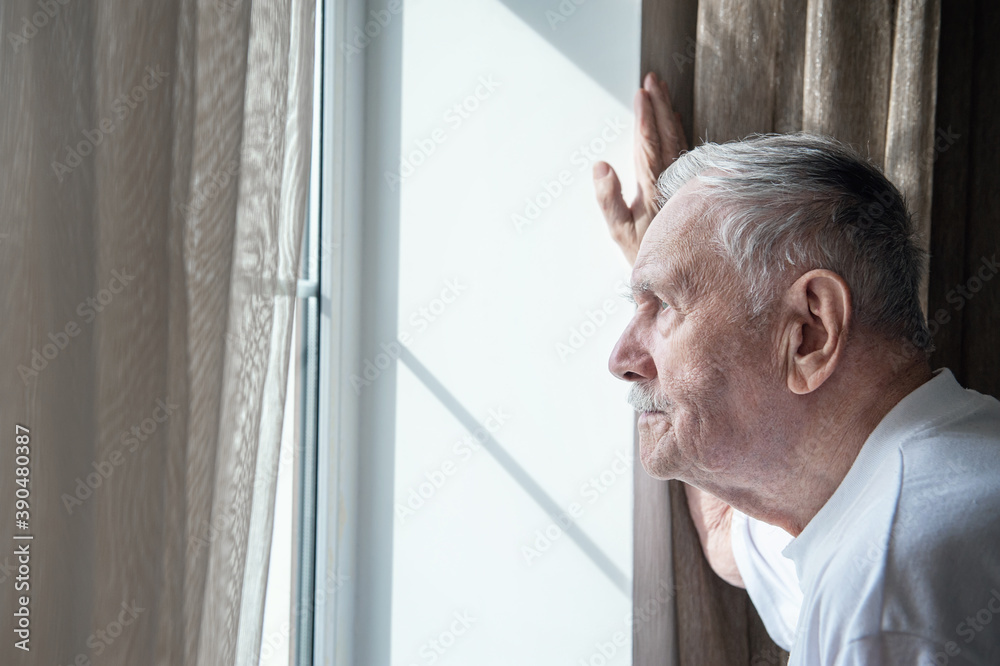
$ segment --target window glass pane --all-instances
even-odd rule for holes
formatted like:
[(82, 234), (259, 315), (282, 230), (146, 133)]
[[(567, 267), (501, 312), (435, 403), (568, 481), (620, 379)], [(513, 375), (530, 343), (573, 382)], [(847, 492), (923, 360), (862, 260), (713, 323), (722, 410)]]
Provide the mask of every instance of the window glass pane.
[(294, 629), (291, 624), (292, 604), (292, 563), (296, 556), (293, 528), (294, 524), (295, 465), (300, 433), (296, 426), (299, 415), (298, 394), (299, 371), (299, 317), (293, 320), (292, 342), (290, 350), (284, 414), (275, 492), (274, 519), (268, 566), (268, 572), (259, 658), (259, 666), (287, 666), (290, 662), (291, 637)]
[(631, 96), (639, 74), (639, 1), (521, 3), (492, 0), (423, 0), (406, 4), (403, 28), (402, 152), (399, 172), (385, 175), (387, 191), (401, 196), (399, 306), (401, 351), (397, 382), (392, 628), (392, 664), (627, 664), (631, 662), (632, 418), (624, 385), (607, 372), (607, 358), (632, 309), (619, 295), (629, 267), (611, 242), (595, 202), (589, 169), (597, 158), (612, 162), (633, 193)]

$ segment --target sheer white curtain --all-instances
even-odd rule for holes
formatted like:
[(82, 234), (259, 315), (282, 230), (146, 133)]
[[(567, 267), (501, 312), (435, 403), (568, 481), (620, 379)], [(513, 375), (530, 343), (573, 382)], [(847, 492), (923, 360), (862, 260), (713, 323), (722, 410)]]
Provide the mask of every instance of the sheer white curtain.
[[(184, 0), (150, 3), (15, 0), (0, 7), (0, 161), (0, 270), (5, 324), (0, 329), (0, 496), (5, 507), (14, 500), (15, 423), (30, 429), (30, 522), (27, 531), (14, 523), (13, 509), (0, 515), (0, 537), (31, 533), (31, 653), (0, 643), (0, 662), (72, 664), (82, 654), (101, 664), (254, 664), (259, 638), (299, 249), (305, 211), (309, 162), (314, 3), (304, 0)], [(13, 576), (0, 574), (4, 601), (14, 597)], [(5, 636), (13, 637), (14, 619), (5, 613)]]

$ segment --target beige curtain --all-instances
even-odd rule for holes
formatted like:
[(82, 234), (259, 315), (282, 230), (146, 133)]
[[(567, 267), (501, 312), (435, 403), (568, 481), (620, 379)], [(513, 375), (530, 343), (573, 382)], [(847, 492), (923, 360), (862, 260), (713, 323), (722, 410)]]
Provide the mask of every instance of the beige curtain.
[[(15, 557), (9, 544), (0, 551), (0, 583), (4, 612), (0, 664), (21, 664), (97, 664), (196, 664), (208, 666), (255, 663), (260, 630), (299, 250), (305, 209), (310, 136), (314, 4), (303, 0), (217, 0), (137, 1), (11, 0), (0, 7), (0, 212), (0, 271), (5, 322), (0, 329), (0, 493), (2, 542), (30, 545), (30, 653), (14, 648)], [(30, 515), (27, 530), (14, 522), (16, 425), (30, 429)]]
[[(806, 130), (832, 135), (855, 146), (876, 161), (906, 196), (927, 248), (930, 230), (940, 0), (762, 0), (750, 3), (737, 0), (645, 0), (643, 7), (642, 70), (654, 69), (669, 83), (677, 106), (688, 124), (690, 144), (742, 138), (752, 133)], [(665, 579), (676, 587), (672, 607), (664, 610), (662, 624), (637, 624), (634, 645), (635, 666), (719, 666), (783, 664), (787, 657), (770, 642), (745, 593), (718, 580), (705, 563), (687, 509), (682, 486), (636, 478), (635, 601), (637, 614)], [(673, 539), (668, 550), (650, 536)]]

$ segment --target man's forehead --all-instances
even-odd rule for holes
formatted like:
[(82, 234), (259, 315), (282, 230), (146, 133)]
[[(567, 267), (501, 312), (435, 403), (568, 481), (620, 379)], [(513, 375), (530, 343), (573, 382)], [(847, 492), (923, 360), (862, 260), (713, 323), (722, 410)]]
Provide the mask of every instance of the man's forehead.
[(705, 244), (711, 235), (710, 223), (704, 216), (709, 203), (704, 184), (694, 179), (684, 185), (664, 206), (653, 219), (643, 238), (633, 272), (633, 277), (640, 276), (640, 280), (651, 278), (665, 270), (668, 264), (691, 259), (698, 249), (706, 250)]

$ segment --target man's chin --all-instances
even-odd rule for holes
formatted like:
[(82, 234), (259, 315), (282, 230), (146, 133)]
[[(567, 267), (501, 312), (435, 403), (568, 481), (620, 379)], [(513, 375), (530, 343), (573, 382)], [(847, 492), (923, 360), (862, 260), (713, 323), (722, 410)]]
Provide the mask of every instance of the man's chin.
[(639, 414), (638, 428), (640, 461), (645, 471), (652, 477), (663, 480), (675, 478), (666, 459), (667, 438), (670, 425), (664, 412), (644, 412)]

